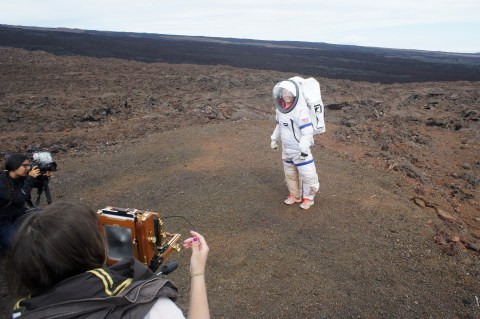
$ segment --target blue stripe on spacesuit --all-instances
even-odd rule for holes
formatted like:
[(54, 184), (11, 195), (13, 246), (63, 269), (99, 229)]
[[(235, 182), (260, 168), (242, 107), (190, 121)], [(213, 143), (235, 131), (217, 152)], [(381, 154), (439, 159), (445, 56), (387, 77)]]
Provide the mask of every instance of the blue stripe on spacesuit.
[(312, 160), (296, 164), (294, 165), (297, 166), (302, 166), (310, 164), (314, 162), (313, 158)]
[(310, 164), (314, 162), (313, 158), (312, 160), (304, 162), (298, 163), (300, 164), (296, 164), (292, 161), (290, 160), (287, 161), (283, 161), (289, 164), (294, 164), (296, 166), (302, 166)]
[(313, 126), (313, 125), (310, 121), (310, 123), (305, 124), (299, 127), (301, 129), (302, 129), (309, 126)]

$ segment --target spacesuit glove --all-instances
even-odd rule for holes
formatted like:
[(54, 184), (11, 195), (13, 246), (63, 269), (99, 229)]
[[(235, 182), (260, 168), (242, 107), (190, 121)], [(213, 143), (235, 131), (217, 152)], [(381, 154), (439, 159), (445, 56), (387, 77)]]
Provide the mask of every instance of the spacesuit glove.
[(279, 149), (278, 148), (278, 144), (276, 140), (271, 140), (271, 148), (275, 150)]
[(301, 152), (299, 157), (299, 161), (300, 160), (304, 161), (308, 156), (308, 154)]

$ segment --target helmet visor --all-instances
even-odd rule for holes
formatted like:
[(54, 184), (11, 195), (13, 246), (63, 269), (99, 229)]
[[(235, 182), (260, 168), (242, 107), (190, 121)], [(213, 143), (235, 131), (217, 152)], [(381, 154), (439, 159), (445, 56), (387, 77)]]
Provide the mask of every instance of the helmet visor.
[(285, 113), (292, 111), (295, 107), (298, 100), (298, 86), (292, 81), (282, 81), (276, 85), (273, 89), (273, 100), (276, 107), (280, 112)]

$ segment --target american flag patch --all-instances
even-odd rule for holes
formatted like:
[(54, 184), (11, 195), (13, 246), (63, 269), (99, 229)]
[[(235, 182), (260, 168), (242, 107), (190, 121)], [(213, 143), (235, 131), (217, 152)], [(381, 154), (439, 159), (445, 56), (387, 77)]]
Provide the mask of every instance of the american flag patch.
[(308, 117), (303, 119), (302, 120), (303, 123), (307, 123), (311, 121), (310, 120)]

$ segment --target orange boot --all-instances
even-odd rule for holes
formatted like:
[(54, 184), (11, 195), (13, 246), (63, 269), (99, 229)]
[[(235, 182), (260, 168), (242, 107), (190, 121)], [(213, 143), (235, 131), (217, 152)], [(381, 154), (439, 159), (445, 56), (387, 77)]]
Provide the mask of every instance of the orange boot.
[(314, 201), (312, 200), (310, 200), (306, 198), (305, 197), (303, 201), (301, 205), (300, 203), (300, 208), (307, 210), (308, 209), (314, 204)]
[(290, 205), (292, 204), (301, 202), (301, 198), (300, 197), (296, 197), (292, 194), (289, 194), (288, 198), (284, 201), (285, 204)]

